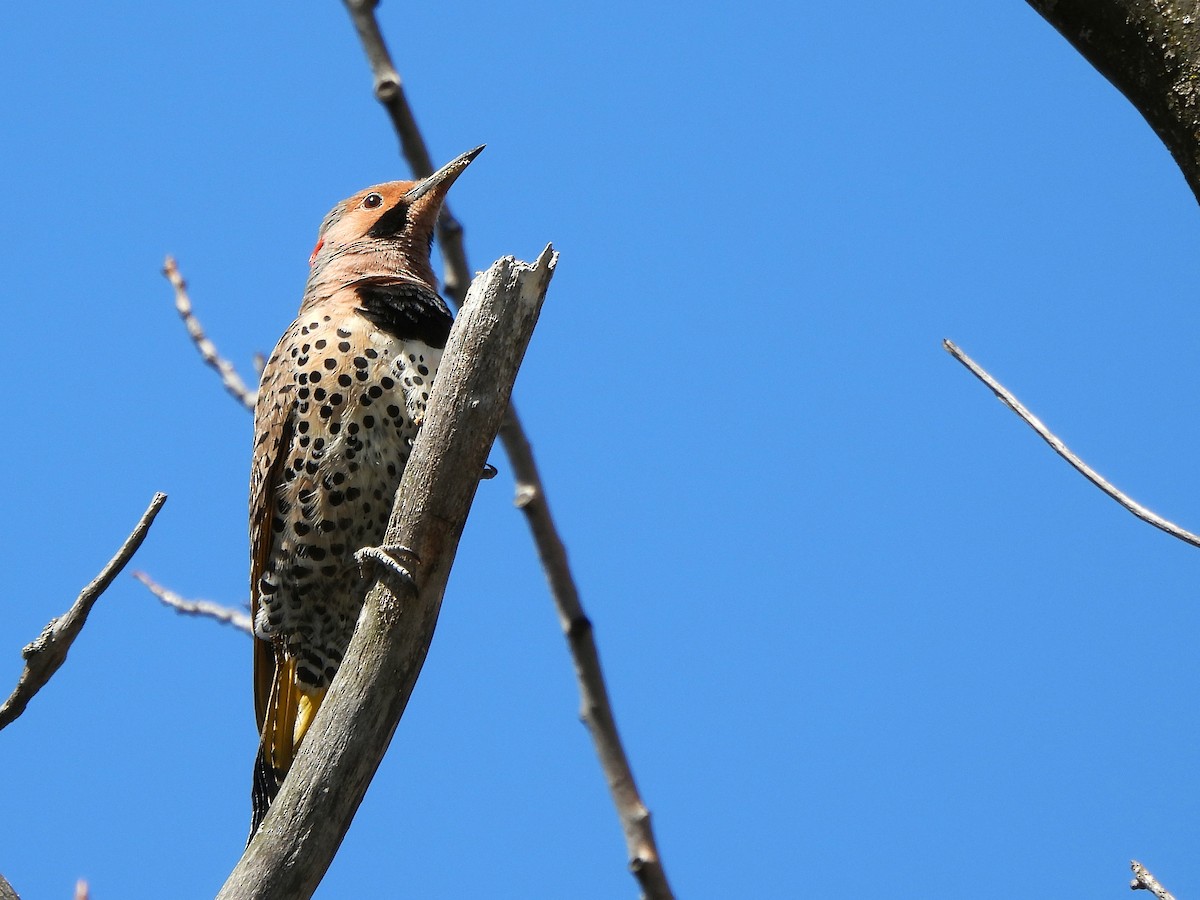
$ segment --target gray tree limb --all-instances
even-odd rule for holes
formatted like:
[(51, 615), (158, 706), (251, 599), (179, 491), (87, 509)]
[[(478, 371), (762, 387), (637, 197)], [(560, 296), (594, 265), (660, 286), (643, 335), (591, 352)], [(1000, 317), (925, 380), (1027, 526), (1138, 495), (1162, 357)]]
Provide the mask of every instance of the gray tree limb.
[[(510, 457), (517, 482), (516, 504), (526, 515), (555, 603), (561, 627), (567, 639), (576, 674), (581, 700), (580, 716), (590, 734), (619, 817), (626, 842), (630, 868), (648, 900), (670, 900), (673, 896), (657, 847), (649, 811), (642, 800), (618, 731), (602, 670), (591, 622), (584, 611), (568, 564), (566, 550), (555, 528), (537, 469), (532, 463), (532, 452), (527, 443), (522, 451)], [(526, 443), (523, 431), (508, 434), (510, 440)]]
[(549, 246), (534, 265), (503, 258), (475, 281), (456, 320), (431, 395), (429, 408), (397, 492), (384, 548), (403, 548), (412, 580), (389, 577), (384, 568), (369, 592), (346, 655), (270, 811), (219, 894), (218, 900), (257, 898), (305, 898), (312, 894), (330, 864), (396, 729), (426, 655), (461, 532), (558, 257)]
[[(516, 505), (523, 511), (533, 537), (574, 664), (581, 701), (581, 717), (588, 728), (624, 830), (630, 867), (648, 900), (670, 900), (673, 896), (656, 844), (648, 810), (641, 797), (619, 734), (605, 683), (591, 621), (584, 612), (563, 542), (558, 532), (530, 443), (514, 405), (510, 403), (498, 434), (516, 478)], [(384, 41), (374, 11), (379, 0), (344, 0), (371, 67), (376, 97), (387, 112), (415, 178), (426, 177), (434, 171), (433, 161), (404, 91), (402, 81)], [(444, 205), (438, 225), (438, 243), (443, 256), (445, 292), (458, 304), (470, 277), (461, 225)]]
[(22, 650), (25, 667), (13, 692), (0, 708), (0, 730), (22, 714), (30, 701), (64, 663), (69, 649), (81, 631), (94, 604), (132, 557), (144, 540), (154, 519), (168, 497), (161, 492), (156, 494), (132, 532), (114, 556), (90, 584), (86, 586), (66, 613), (51, 620), (39, 636)]
[(1143, 116), (1174, 157), (1195, 197), (1200, 201), (1200, 3), (1171, 0), (1028, 0), (1029, 4), (1063, 35), (1087, 60), (1126, 97)]

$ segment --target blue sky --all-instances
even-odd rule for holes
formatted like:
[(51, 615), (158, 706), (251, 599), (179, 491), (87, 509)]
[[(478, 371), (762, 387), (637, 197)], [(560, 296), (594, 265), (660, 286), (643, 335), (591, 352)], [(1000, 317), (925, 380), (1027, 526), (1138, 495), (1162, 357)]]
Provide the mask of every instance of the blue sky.
[[(531, 260), (551, 240), (563, 256), (515, 391), (597, 633), (621, 729), (680, 897), (796, 897), (835, 892), (864, 897), (1126, 897), (1129, 858), (1140, 858), (1180, 897), (1199, 896), (1197, 749), (1200, 733), (1196, 551), (1132, 519), (1069, 469), (939, 347), (949, 336), (997, 376), (1093, 465), (1148, 506), (1196, 530), (1199, 514), (1195, 260), (1200, 216), (1180, 173), (1139, 114), (1024, 3), (857, 4), (834, 13), (798, 4), (406, 5), (391, 0), (379, 16), (436, 161), (489, 145), (450, 194), (475, 269), (506, 253)], [(370, 183), (408, 176), (341, 4), (210, 5), (118, 3), (15, 4), (0, 31), (3, 327), (0, 347), (10, 372), (4, 514), (9, 583), (0, 610), (0, 681), (16, 682), (22, 646), (64, 609), (122, 541), (156, 489), (171, 496), (135, 564), (184, 595), (238, 603), (246, 596), (246, 489), (251, 421), (199, 362), (174, 314), (160, 261), (175, 253), (209, 333), (246, 374), (294, 315), (317, 226), (332, 203)], [(478, 491), (429, 659), (400, 730), (318, 896), (632, 898), (622, 838), (578, 711), (570, 663), (499, 451), (500, 476)], [(247, 826), (254, 734), (247, 638), (164, 610), (127, 574), (102, 599), (61, 673), (0, 740), (5, 789), (0, 868), (27, 900), (65, 896), (85, 876), (96, 898), (212, 897), (239, 854)]]

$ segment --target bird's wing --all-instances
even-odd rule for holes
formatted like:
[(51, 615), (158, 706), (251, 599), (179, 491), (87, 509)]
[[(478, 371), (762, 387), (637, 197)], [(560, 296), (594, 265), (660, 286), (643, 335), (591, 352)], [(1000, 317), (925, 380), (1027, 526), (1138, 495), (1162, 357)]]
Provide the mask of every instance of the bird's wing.
[[(251, 560), (250, 583), (252, 621), (256, 620), (260, 599), (260, 583), (271, 549), (273, 536), (272, 519), (275, 496), (280, 482), (280, 474), (288, 458), (293, 438), (295, 400), (287, 393), (280, 392), (272, 396), (263, 396), (256, 414), (254, 447), (250, 491), (250, 528)], [(261, 734), (274, 681), (276, 663), (274, 648), (270, 642), (255, 636), (253, 665), (256, 720)], [(263, 385), (270, 384), (269, 378), (263, 377)]]
[[(255, 433), (250, 484), (250, 514), (249, 523), (251, 552), (250, 585), (252, 622), (256, 621), (260, 602), (261, 580), (271, 552), (274, 534), (272, 522), (282, 471), (290, 455), (294, 431), (295, 401), (291, 394), (292, 383), (287, 381), (269, 394), (266, 386), (273, 384), (269, 362), (261, 382), (260, 398), (255, 417)], [(295, 706), (294, 676), (285, 662), (280, 672), (280, 659), (272, 642), (256, 635), (253, 639), (253, 671), (255, 708), (260, 744), (256, 760), (252, 793), (252, 838), (275, 795), (292, 757), (291, 737)]]
[(431, 347), (444, 348), (453, 322), (453, 316), (444, 300), (430, 286), (410, 279), (378, 276), (357, 281), (353, 287), (357, 302), (356, 310), (380, 330), (403, 339), (419, 339)]

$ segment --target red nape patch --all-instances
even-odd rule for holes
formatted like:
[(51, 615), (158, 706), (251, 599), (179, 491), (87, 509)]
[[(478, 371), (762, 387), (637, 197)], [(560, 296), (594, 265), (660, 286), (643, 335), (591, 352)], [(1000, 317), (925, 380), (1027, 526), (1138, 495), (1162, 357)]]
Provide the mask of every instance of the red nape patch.
[(324, 237), (317, 242), (310, 256), (309, 263), (311, 267), (317, 255), (321, 249), (324, 243)]

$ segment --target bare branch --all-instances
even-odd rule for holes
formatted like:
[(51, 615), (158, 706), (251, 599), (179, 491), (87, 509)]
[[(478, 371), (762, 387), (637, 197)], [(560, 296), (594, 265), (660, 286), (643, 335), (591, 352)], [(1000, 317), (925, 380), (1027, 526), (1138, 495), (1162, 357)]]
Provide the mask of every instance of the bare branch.
[(11, 885), (3, 876), (0, 876), (0, 900), (20, 900), (20, 898)]
[[(378, 0), (344, 0), (369, 62), (374, 78), (374, 94), (387, 111), (400, 142), (401, 150), (416, 178), (428, 177), (436, 169), (405, 95), (401, 79), (391, 59), (374, 14)], [(437, 227), (438, 243), (445, 262), (444, 289), (456, 305), (461, 305), (472, 279), (464, 249), (462, 227), (452, 214), (448, 205), (443, 204)]]
[(89, 900), (90, 894), (88, 882), (83, 879), (78, 879), (75, 887), (74, 900)]
[(505, 257), (477, 280), (455, 322), (431, 394), (429, 407), (398, 489), (383, 549), (405, 547), (416, 589), (404, 589), (410, 583), (379, 576), (369, 591), (349, 648), (278, 795), (217, 900), (309, 897), (328, 867), (396, 729), (426, 655), (463, 525), (558, 257), (548, 246), (534, 267)]
[(168, 255), (164, 263), (163, 273), (174, 287), (176, 308), (205, 363), (217, 371), (227, 391), (250, 411), (254, 409), (257, 392), (247, 387), (232, 364), (221, 356), (195, 316), (187, 290), (186, 283), (179, 272), (174, 259)]
[[(533, 535), (574, 663), (581, 699), (581, 717), (589, 731), (617, 810), (625, 837), (631, 868), (647, 897), (662, 900), (673, 896), (658, 852), (648, 809), (640, 797), (629, 761), (620, 738), (606, 687), (590, 620), (584, 612), (568, 563), (566, 549), (557, 533), (529, 446), (526, 442), (522, 452), (510, 456), (517, 482), (516, 505), (524, 512)], [(526, 441), (519, 428), (508, 435), (509, 441)], [(501, 434), (510, 424), (507, 418)]]
[[(555, 525), (533, 453), (515, 406), (509, 403), (499, 435), (516, 478), (516, 505), (525, 512), (573, 658), (581, 699), (583, 719), (590, 732), (621, 821), (626, 840), (630, 866), (649, 900), (666, 900), (673, 896), (657, 849), (647, 809), (638, 791), (630, 765), (619, 737), (601, 669), (591, 624), (584, 612), (563, 543)], [(344, 0), (373, 72), (376, 97), (386, 109), (400, 141), (402, 151), (416, 177), (425, 177), (434, 171), (433, 162), (404, 93), (402, 82), (385, 44), (374, 13), (378, 0)], [(443, 256), (446, 293), (458, 304), (470, 279), (461, 226), (444, 206), (438, 229), (438, 242)]]
[(1160, 0), (1028, 0), (1029, 4), (1063, 35), (1093, 66), (1119, 90), (1145, 118), (1177, 162), (1195, 196), (1200, 200), (1200, 67), (1200, 37), (1195, 3), (1165, 3)]
[[(1196, 198), (1200, 202), (1200, 31), (1197, 27), (1200, 8), (1195, 2), (1179, 4), (1150, 0), (1027, 0), (1031, 5), (1137, 108), (1172, 155)], [(1040, 423), (953, 344), (946, 340), (943, 345), (1045, 439), (1064, 459), (1135, 516), (1194, 546), (1200, 546), (1200, 538), (1147, 510), (1123, 494), (1085, 465)], [(1174, 899), (1138, 861), (1131, 861), (1134, 877), (1130, 888), (1151, 890), (1161, 900)]]
[(1087, 465), (1076, 455), (1035, 416), (1030, 412), (1009, 392), (951, 341), (945, 338), (942, 346), (990, 389), (1006, 405), (1024, 421), (1059, 455), (1086, 478), (1133, 515), (1153, 526), (1191, 545), (1200, 547), (1200, 537), (1159, 516), (1121, 492)]
[(0, 708), (0, 729), (4, 728), (23, 713), (28, 703), (62, 665), (72, 644), (81, 631), (89, 613), (95, 603), (140, 547), (153, 521), (167, 498), (166, 493), (156, 493), (137, 525), (116, 554), (89, 585), (85, 587), (69, 610), (62, 616), (50, 620), (39, 637), (21, 651), (26, 663), (15, 690)]
[(1162, 886), (1146, 868), (1134, 859), (1131, 863), (1131, 868), (1135, 876), (1130, 883), (1131, 890), (1149, 890), (1153, 892), (1158, 900), (1175, 900), (1174, 896)]
[(174, 609), (181, 614), (195, 616), (206, 617), (231, 626), (247, 634), (252, 634), (251, 620), (248, 612), (205, 600), (189, 600), (157, 583), (145, 572), (135, 571), (132, 576), (139, 581), (159, 600), (165, 605)]

